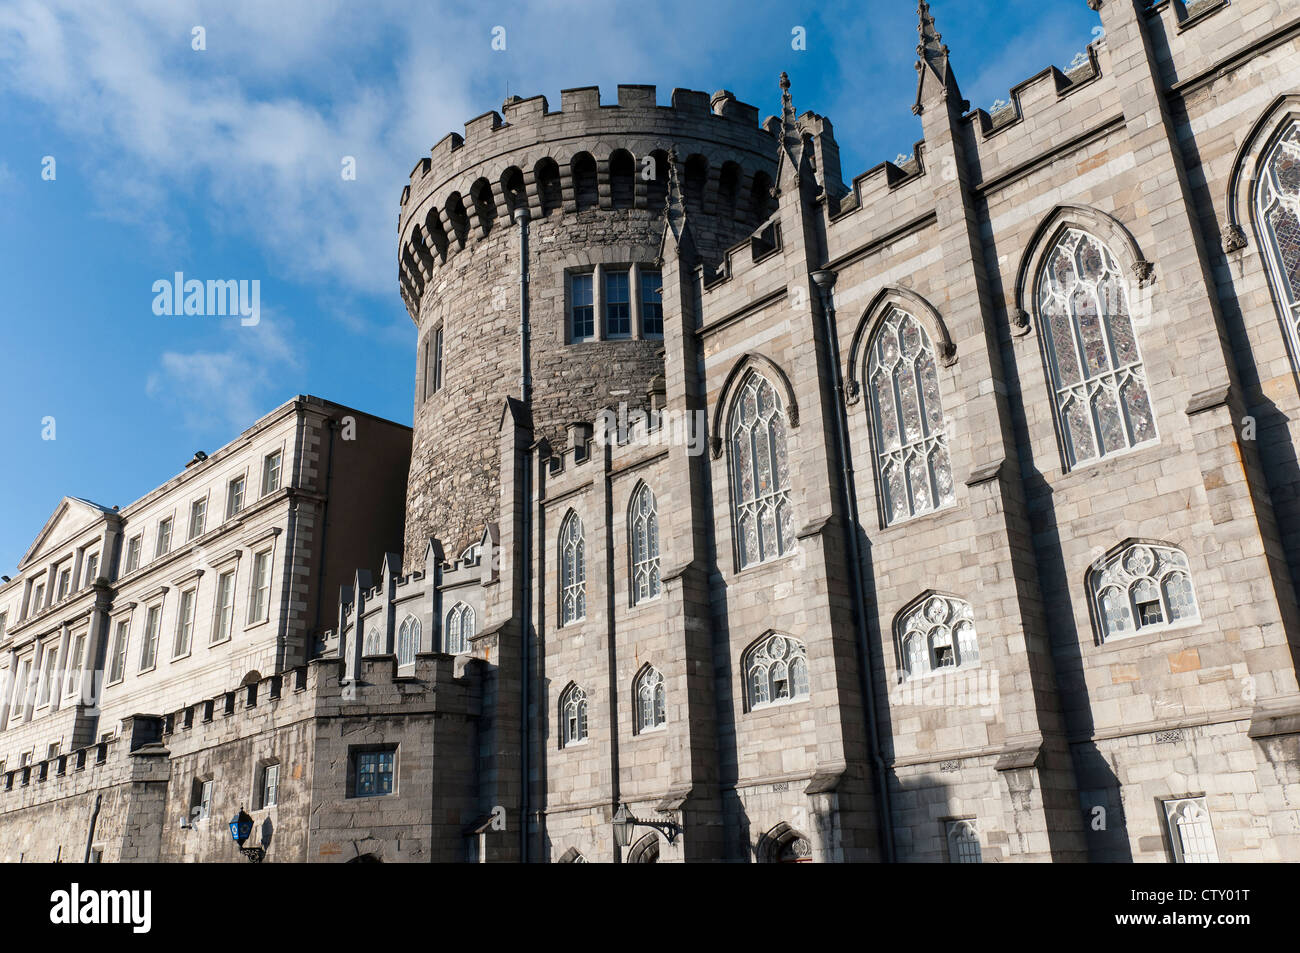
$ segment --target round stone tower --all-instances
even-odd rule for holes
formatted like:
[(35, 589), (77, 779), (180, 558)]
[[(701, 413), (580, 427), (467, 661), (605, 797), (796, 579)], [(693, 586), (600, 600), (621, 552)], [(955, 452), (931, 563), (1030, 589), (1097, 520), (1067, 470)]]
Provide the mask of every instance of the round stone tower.
[[(449, 134), (414, 169), (401, 201), (399, 271), (402, 297), (418, 329), (414, 440), (408, 485), (405, 554), (408, 565), (421, 558), (429, 536), (439, 537), (449, 558), (477, 539), (499, 508), (497, 433), (505, 396), (521, 394), (521, 297), (527, 294), (531, 335), (531, 408), (535, 434), (560, 446), (567, 423), (592, 421), (604, 407), (645, 407), (663, 369), (657, 259), (664, 228), (664, 207), (672, 178), (685, 203), (697, 252), (707, 266), (764, 221), (775, 207), (771, 192), (776, 153), (773, 120), (760, 127), (757, 110), (729, 94), (673, 90), (670, 107), (657, 106), (654, 86), (619, 86), (617, 106), (601, 105), (597, 87), (563, 91), (560, 111), (550, 112), (545, 97), (507, 100), (502, 116), (493, 111), (468, 122), (464, 136)], [(527, 209), (528, 284), (521, 285), (519, 209)]]

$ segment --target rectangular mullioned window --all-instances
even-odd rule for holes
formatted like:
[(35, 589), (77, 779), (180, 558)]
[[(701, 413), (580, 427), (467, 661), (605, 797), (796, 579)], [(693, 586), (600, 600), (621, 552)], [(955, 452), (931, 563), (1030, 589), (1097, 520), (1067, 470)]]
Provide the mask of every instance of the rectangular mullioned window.
[(127, 655), (129, 628), (129, 619), (123, 619), (116, 622), (112, 659), (109, 678), (109, 684), (121, 681), (124, 675)]
[(167, 555), (170, 551), (172, 537), (173, 521), (171, 517), (167, 517), (161, 521), (158, 526), (155, 550), (155, 559)]
[(594, 307), (594, 275), (589, 273), (570, 275), (570, 337), (573, 342), (592, 340), (595, 336)]
[(153, 669), (155, 665), (160, 630), (162, 611), (161, 604), (149, 607), (146, 618), (146, 626), (141, 654), (140, 668), (141, 672)]
[(188, 533), (188, 539), (192, 540), (202, 535), (205, 531), (207, 500), (205, 497), (192, 502), (190, 511)]
[(282, 458), (282, 452), (278, 450), (264, 457), (262, 480), (261, 495), (264, 496), (279, 489), (281, 480)]
[(173, 658), (179, 658), (190, 654), (195, 615), (196, 589), (189, 589), (182, 593), (181, 598), (173, 649)]
[(65, 690), (65, 695), (80, 695), (82, 688), (82, 679), (85, 668), (85, 660), (88, 632), (81, 632), (76, 637), (67, 663), (68, 675)]
[(640, 276), (640, 292), (642, 315), (642, 333), (647, 338), (663, 337), (662, 274), (656, 271), (641, 271)]
[(233, 569), (222, 573), (217, 580), (216, 613), (215, 623), (210, 638), (212, 644), (222, 642), (230, 638), (232, 631), (235, 585), (235, 573)]
[(351, 755), (350, 786), (348, 796), (353, 798), (384, 796), (395, 793), (396, 765), (396, 747), (387, 747), (382, 749), (354, 750)]
[(267, 621), (269, 606), (271, 563), (271, 549), (255, 554), (251, 586), (247, 621), (249, 625)]
[(128, 543), (125, 569), (123, 574), (129, 574), (135, 571), (139, 568), (142, 549), (142, 536), (138, 534), (130, 539)]
[(604, 276), (605, 338), (610, 339), (627, 338), (631, 336), (631, 304), (629, 271), (606, 271)]
[(231, 480), (228, 485), (226, 513), (226, 518), (230, 519), (241, 511), (244, 505), (245, 487), (246, 483), (245, 477), (241, 475)]

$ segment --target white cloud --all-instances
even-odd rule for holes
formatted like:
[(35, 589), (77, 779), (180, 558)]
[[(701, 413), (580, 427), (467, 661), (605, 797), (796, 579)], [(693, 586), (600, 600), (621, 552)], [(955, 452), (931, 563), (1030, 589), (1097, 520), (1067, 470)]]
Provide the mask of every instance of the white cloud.
[(275, 314), (271, 309), (263, 308), (259, 325), (245, 327), (233, 319), (208, 317), (178, 319), (221, 322), (221, 348), (162, 352), (156, 369), (146, 378), (146, 394), (178, 411), (187, 429), (204, 433), (241, 431), (270, 409), (267, 399), (282, 399), (289, 394), (280, 380), (286, 372), (301, 370), (301, 361), (291, 343), (292, 322)]

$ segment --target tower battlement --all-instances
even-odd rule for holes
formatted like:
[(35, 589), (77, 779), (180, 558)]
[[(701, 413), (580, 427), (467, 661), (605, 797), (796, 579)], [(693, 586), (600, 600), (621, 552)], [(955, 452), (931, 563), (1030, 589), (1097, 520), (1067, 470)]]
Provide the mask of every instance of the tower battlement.
[(501, 112), (491, 111), (466, 122), (464, 135), (449, 132), (415, 166), (401, 198), (399, 272), (402, 295), (413, 318), (418, 320), (419, 304), (436, 271), (454, 255), (511, 221), (517, 207), (526, 207), (532, 220), (593, 209), (640, 209), (655, 217), (662, 209), (667, 192), (669, 152), (675, 148), (686, 189), (703, 211), (751, 224), (766, 208), (774, 159), (772, 121), (759, 125), (757, 108), (736, 99), (730, 91), (704, 92), (674, 88), (670, 106), (657, 105), (654, 86), (620, 85), (617, 105), (602, 104), (596, 86), (563, 90), (560, 111), (551, 111), (545, 96), (507, 100)]

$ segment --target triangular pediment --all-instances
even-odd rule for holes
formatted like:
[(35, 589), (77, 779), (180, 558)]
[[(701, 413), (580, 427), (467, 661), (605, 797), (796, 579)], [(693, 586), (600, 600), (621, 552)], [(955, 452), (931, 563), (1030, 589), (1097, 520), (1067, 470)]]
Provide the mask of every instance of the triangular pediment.
[(103, 519), (112, 510), (89, 501), (73, 497), (63, 497), (16, 567), (20, 572), (31, 565), (39, 565), (42, 557), (82, 530)]

